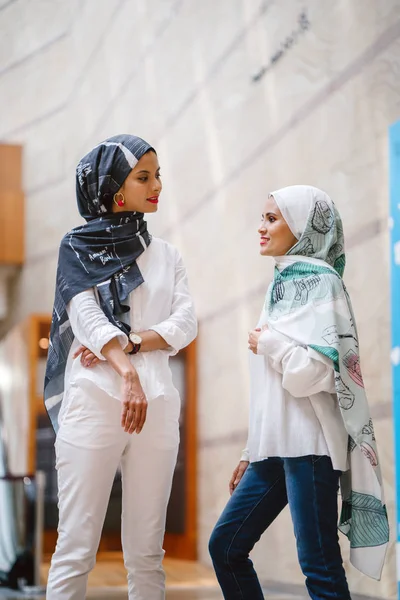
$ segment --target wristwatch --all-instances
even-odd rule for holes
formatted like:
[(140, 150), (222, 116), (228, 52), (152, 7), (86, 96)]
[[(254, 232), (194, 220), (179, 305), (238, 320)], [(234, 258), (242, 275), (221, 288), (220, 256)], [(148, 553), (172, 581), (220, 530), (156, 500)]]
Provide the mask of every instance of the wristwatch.
[(142, 342), (142, 339), (138, 334), (134, 333), (129, 333), (129, 339), (133, 346), (132, 350), (128, 353), (132, 355), (137, 354), (140, 350)]

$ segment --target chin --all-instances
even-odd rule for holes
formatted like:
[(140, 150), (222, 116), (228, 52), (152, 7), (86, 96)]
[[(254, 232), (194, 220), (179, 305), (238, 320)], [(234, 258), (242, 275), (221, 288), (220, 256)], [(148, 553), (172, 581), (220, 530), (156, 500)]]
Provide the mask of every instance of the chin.
[(149, 205), (146, 205), (145, 209), (142, 211), (145, 213), (154, 213), (158, 211), (158, 204), (154, 204), (154, 205), (149, 203)]
[(273, 255), (269, 249), (265, 247), (261, 247), (260, 250), (260, 255), (265, 256), (273, 256)]

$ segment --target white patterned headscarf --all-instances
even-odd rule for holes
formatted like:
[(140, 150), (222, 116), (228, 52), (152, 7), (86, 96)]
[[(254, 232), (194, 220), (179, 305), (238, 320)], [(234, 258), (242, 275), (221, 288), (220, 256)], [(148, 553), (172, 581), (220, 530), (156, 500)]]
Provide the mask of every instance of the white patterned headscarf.
[(282, 215), (293, 234), (299, 241), (288, 253), (288, 255), (305, 256), (323, 260), (332, 266), (342, 277), (345, 266), (345, 257), (343, 228), (341, 218), (333, 202), (327, 194), (321, 190), (311, 186), (297, 185), (283, 188), (270, 194), (275, 200)]
[[(284, 218), (298, 241), (285, 256), (285, 269), (275, 269), (274, 280), (267, 294), (265, 309), (269, 327), (330, 359), (333, 365), (337, 398), (345, 427), (349, 436), (348, 453), (349, 470), (341, 475), (342, 509), (338, 528), (349, 538), (351, 549), (351, 561), (354, 566), (367, 575), (375, 579), (380, 579), (389, 537), (389, 529), (382, 482), (382, 477), (375, 436), (361, 371), (357, 329), (350, 299), (342, 278), (345, 264), (344, 236), (340, 216), (334, 204), (327, 194), (310, 186), (293, 186), (272, 192), (273, 196)], [(318, 418), (321, 407), (310, 398)]]

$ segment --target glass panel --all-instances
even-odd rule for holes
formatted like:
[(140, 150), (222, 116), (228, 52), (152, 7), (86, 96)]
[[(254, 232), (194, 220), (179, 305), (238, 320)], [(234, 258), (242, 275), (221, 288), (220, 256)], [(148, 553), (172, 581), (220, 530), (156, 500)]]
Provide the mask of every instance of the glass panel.
[(36, 440), (36, 469), (44, 472), (46, 477), (45, 494), (44, 493), (45, 530), (57, 529), (58, 519), (57, 496), (57, 476), (55, 468), (55, 451), (54, 447), (55, 439), (55, 435), (47, 414), (40, 414), (37, 419)]

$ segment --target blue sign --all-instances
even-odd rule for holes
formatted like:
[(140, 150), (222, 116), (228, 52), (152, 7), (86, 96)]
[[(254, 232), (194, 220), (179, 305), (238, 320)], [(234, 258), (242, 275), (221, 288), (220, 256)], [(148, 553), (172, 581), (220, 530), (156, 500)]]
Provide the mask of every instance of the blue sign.
[(390, 219), (389, 224), (391, 231), (390, 249), (391, 255), (391, 312), (392, 334), (392, 350), (391, 354), (392, 368), (394, 421), (396, 480), (397, 524), (396, 538), (397, 542), (397, 563), (398, 595), (400, 599), (400, 120), (389, 128), (390, 187)]

